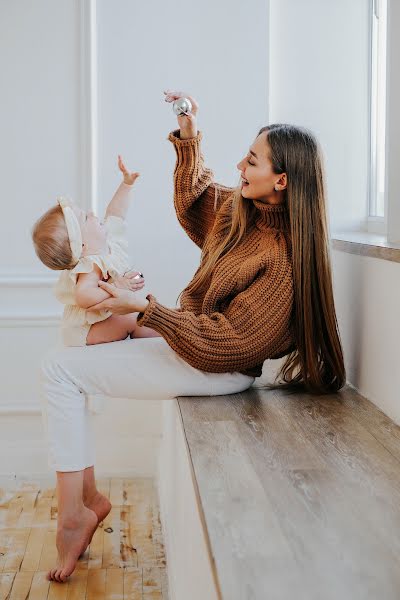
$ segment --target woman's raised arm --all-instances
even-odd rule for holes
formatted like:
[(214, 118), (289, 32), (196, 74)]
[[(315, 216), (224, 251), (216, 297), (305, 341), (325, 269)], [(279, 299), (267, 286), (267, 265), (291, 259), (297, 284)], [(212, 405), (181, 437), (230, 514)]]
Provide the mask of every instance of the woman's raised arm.
[(174, 204), (178, 219), (190, 238), (201, 248), (207, 235), (213, 226), (218, 209), (222, 204), (233, 192), (233, 188), (214, 183), (214, 176), (212, 171), (205, 167), (200, 143), (202, 138), (202, 133), (197, 130), (197, 121), (198, 103), (193, 97), (182, 92), (173, 92), (169, 90), (165, 92), (167, 102), (171, 102), (183, 96), (188, 97), (192, 104), (192, 113), (188, 115), (182, 115), (178, 116), (179, 129), (170, 133), (168, 138), (174, 145), (177, 156), (177, 161), (174, 172)]

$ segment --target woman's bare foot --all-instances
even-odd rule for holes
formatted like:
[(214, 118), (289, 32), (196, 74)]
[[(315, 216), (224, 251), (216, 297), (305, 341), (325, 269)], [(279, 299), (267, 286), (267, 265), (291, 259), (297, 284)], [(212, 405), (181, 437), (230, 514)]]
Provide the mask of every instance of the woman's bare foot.
[(88, 499), (84, 499), (84, 503), (86, 507), (87, 507), (96, 513), (98, 520), (98, 525), (104, 520), (111, 510), (112, 506), (109, 500), (104, 495), (99, 492), (97, 492), (92, 498)]
[(56, 544), (58, 552), (58, 563), (56, 568), (50, 570), (47, 574), (47, 579), (60, 582), (65, 582), (67, 578), (74, 570), (78, 559), (82, 552), (87, 546), (98, 524), (97, 514), (93, 511), (85, 506), (80, 513), (75, 516), (59, 524), (57, 529)]
[(89, 499), (84, 499), (85, 506), (92, 510), (92, 511), (96, 513), (98, 521), (96, 528), (93, 531), (91, 535), (87, 545), (83, 548), (80, 556), (84, 554), (86, 550), (88, 545), (90, 544), (94, 534), (99, 524), (104, 520), (111, 510), (112, 506), (109, 500), (104, 495), (99, 492), (95, 492), (97, 493)]

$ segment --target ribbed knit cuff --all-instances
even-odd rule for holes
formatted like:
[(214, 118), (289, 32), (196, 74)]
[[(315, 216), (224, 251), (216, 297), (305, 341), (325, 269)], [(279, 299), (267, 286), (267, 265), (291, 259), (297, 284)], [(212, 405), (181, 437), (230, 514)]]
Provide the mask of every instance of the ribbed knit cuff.
[(137, 325), (142, 326), (146, 325), (147, 321), (150, 317), (152, 312), (154, 309), (155, 303), (157, 302), (155, 297), (151, 294), (146, 295), (146, 301), (147, 299), (149, 303), (148, 305), (143, 312), (138, 313), (137, 320)]
[(177, 166), (184, 166), (186, 171), (188, 168), (194, 170), (197, 166), (202, 157), (201, 146), (202, 133), (199, 131), (196, 137), (183, 140), (180, 139), (179, 134), (179, 130), (169, 133), (168, 139), (173, 143), (177, 156)]
[(169, 133), (167, 139), (177, 146), (189, 146), (197, 143), (202, 140), (202, 131), (198, 130), (197, 134), (194, 138), (182, 139), (180, 137), (180, 130), (176, 129)]
[(179, 322), (180, 314), (177, 310), (163, 306), (162, 304), (158, 303), (156, 299), (152, 294), (148, 294), (146, 297), (149, 303), (145, 310), (137, 315), (137, 324), (140, 326), (147, 326), (153, 328), (160, 333), (165, 333), (166, 337), (169, 334), (173, 334)]
[[(183, 140), (179, 137), (179, 130), (175, 130), (169, 134), (168, 139), (173, 143), (177, 157), (177, 163), (175, 169), (175, 179), (183, 184), (187, 193), (190, 188), (190, 193), (187, 198), (189, 204), (193, 203), (193, 191), (197, 198), (213, 180), (213, 171), (204, 167), (204, 161), (201, 146), (202, 134), (199, 130), (196, 137)], [(191, 187), (187, 188), (189, 182)]]

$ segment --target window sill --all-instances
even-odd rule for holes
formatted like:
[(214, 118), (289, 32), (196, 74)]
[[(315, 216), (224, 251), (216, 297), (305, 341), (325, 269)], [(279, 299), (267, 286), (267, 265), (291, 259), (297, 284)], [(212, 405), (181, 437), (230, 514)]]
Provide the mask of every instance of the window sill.
[(342, 233), (333, 233), (331, 239), (331, 245), (334, 249), (352, 254), (367, 256), (400, 263), (400, 243), (387, 242), (387, 235), (367, 232), (344, 232)]

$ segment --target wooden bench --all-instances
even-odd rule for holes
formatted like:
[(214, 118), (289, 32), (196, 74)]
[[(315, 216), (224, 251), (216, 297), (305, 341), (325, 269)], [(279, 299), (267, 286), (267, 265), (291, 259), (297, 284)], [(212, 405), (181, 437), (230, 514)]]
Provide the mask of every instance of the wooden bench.
[[(185, 442), (188, 465), (182, 469), (182, 445), (174, 438), (175, 451), (164, 457), (168, 473), (160, 472), (160, 494), (166, 539), (167, 558), (171, 581), (171, 600), (185, 598), (208, 600), (312, 600), (398, 600), (400, 596), (400, 429), (373, 404), (348, 385), (340, 393), (328, 396), (290, 395), (281, 390), (271, 391), (251, 388), (246, 393), (215, 397), (180, 398), (166, 409), (176, 413), (170, 416)], [(168, 504), (164, 482), (166, 476), (172, 477)], [(171, 428), (164, 432), (166, 447), (171, 439)]]

